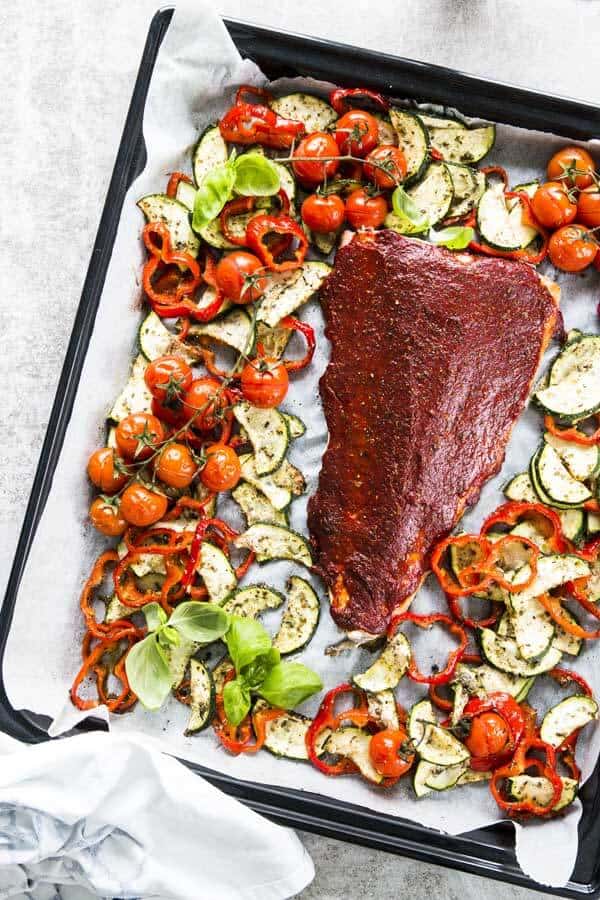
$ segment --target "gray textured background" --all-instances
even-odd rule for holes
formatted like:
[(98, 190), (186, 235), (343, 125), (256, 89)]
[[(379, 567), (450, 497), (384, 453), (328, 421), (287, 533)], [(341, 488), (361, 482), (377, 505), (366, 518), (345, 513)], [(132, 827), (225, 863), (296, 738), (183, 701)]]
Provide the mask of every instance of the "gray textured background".
[[(3, 180), (3, 201), (0, 222), (0, 332), (3, 342), (0, 366), (3, 401), (0, 422), (0, 587), (7, 576), (46, 426), (149, 21), (158, 0), (16, 0), (0, 3), (0, 83), (2, 87), (2, 124), (0, 140)], [(308, 33), (441, 64), (497, 79), (592, 101), (598, 100), (600, 15), (599, 0), (413, 0), (324, 4), (315, 0), (220, 0), (215, 5), (223, 14), (283, 29)], [(302, 898), (431, 898), (471, 900), (484, 894), (488, 900), (544, 896), (318, 837), (302, 835), (317, 867), (317, 878)]]

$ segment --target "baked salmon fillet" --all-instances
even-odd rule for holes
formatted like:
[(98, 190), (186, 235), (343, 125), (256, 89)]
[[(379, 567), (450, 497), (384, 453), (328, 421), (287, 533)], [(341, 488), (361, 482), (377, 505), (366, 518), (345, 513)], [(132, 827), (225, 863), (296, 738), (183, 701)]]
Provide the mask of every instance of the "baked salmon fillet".
[(394, 611), (407, 605), (427, 573), (431, 548), (452, 530), (468, 505), (475, 503), (484, 483), (500, 469), (512, 429), (526, 403), (540, 361), (559, 320), (557, 291), (542, 280), (530, 264), (458, 253), (387, 230), (358, 236), (338, 252), (333, 271), (320, 291), (332, 357), (319, 384), (329, 435), (317, 489), (308, 506), (308, 523), (315, 552), (315, 568), (330, 589), (332, 617), (345, 630), (378, 634), (384, 631)]

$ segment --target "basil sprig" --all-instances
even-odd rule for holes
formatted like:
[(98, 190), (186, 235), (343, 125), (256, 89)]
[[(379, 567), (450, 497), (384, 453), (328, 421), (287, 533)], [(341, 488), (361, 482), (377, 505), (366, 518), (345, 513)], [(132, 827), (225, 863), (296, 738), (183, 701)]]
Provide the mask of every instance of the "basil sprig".
[(464, 250), (474, 238), (474, 229), (469, 226), (450, 226), (438, 231), (431, 229), (428, 236), (430, 241), (434, 243), (445, 247), (452, 250)]
[(195, 231), (199, 231), (216, 218), (234, 194), (245, 196), (272, 196), (280, 190), (280, 176), (275, 164), (258, 152), (251, 152), (238, 156), (233, 152), (227, 161), (210, 170), (203, 178), (196, 192), (193, 211), (192, 226)]
[(170, 646), (177, 646), (182, 638), (203, 643), (208, 643), (223, 636), (229, 625), (228, 615), (220, 607), (212, 604), (191, 601), (179, 604), (168, 620), (163, 609), (156, 603), (147, 604), (143, 609), (149, 633), (144, 639), (133, 645), (126, 658), (125, 669), (130, 686), (145, 707), (153, 711), (160, 708), (171, 690), (173, 679), (170, 669), (167, 651)]
[(233, 725), (238, 725), (250, 711), (252, 694), (256, 694), (272, 705), (285, 709), (291, 709), (321, 689), (322, 683), (318, 675), (301, 663), (282, 662), (278, 650), (272, 647), (271, 637), (259, 622), (238, 616), (230, 616), (231, 623), (225, 639), (231, 659), (236, 670), (236, 678), (226, 684), (223, 693), (224, 708), (228, 721)]
[(291, 709), (321, 689), (322, 683), (318, 675), (301, 663), (282, 662), (278, 650), (272, 646), (272, 639), (261, 624), (251, 619), (228, 614), (219, 606), (205, 602), (192, 601), (179, 604), (169, 618), (158, 604), (152, 603), (143, 607), (149, 634), (131, 648), (126, 659), (126, 672), (131, 688), (146, 708), (153, 711), (161, 708), (173, 685), (173, 676), (170, 670), (168, 652), (170, 646), (177, 646), (182, 638), (200, 643), (209, 643), (220, 638), (224, 639), (236, 671), (236, 678), (225, 685), (223, 692), (224, 707), (227, 718), (232, 725), (238, 725), (249, 712), (253, 695), (258, 695), (274, 706)]

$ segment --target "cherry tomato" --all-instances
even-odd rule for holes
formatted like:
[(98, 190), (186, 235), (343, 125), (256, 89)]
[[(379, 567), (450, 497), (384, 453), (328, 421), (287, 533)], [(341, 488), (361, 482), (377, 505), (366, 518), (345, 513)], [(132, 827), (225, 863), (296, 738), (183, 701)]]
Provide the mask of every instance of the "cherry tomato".
[(155, 469), (160, 480), (171, 487), (176, 488), (185, 488), (191, 483), (198, 469), (197, 465), (188, 447), (181, 443), (173, 442), (165, 447), (158, 456)]
[(191, 368), (180, 357), (168, 355), (160, 357), (148, 364), (144, 377), (145, 382), (153, 397), (160, 403), (164, 405), (174, 405), (190, 387), (193, 377)]
[(355, 228), (376, 228), (383, 224), (388, 212), (387, 202), (382, 195), (371, 196), (363, 189), (357, 189), (350, 194), (346, 201), (346, 217), (351, 226)]
[(580, 272), (593, 263), (598, 251), (598, 246), (593, 237), (589, 234), (588, 229), (581, 225), (568, 225), (554, 232), (549, 241), (548, 249), (550, 260), (557, 268), (567, 272)]
[(183, 426), (189, 417), (186, 413), (183, 400), (171, 406), (164, 405), (154, 398), (151, 405), (152, 414), (163, 422), (171, 426), (178, 427)]
[(122, 494), (120, 507), (122, 516), (128, 523), (137, 527), (147, 527), (159, 521), (166, 513), (168, 506), (167, 498), (163, 495), (149, 489), (138, 482), (133, 482)]
[(511, 739), (510, 731), (504, 719), (498, 714), (494, 712), (485, 712), (471, 719), (471, 726), (469, 734), (465, 741), (467, 747), (473, 757), (484, 757), (497, 755), (505, 749)]
[[(377, 186), (383, 189), (392, 189), (405, 179), (407, 167), (405, 156), (400, 148), (390, 144), (381, 144), (368, 155), (364, 165), (365, 176), (374, 181)], [(378, 166), (370, 164), (378, 162)], [(380, 166), (385, 167), (384, 171)]]
[(334, 137), (341, 153), (361, 157), (366, 156), (378, 143), (379, 128), (377, 119), (366, 111), (355, 109), (346, 113), (337, 120)]
[(595, 170), (595, 164), (593, 159), (587, 151), (579, 147), (573, 146), (568, 146), (557, 152), (550, 160), (547, 167), (548, 179), (552, 181), (558, 180), (565, 181), (568, 186), (574, 186), (583, 189), (593, 184), (592, 174)]
[(286, 396), (289, 385), (289, 379), (287, 369), (278, 359), (269, 357), (262, 357), (248, 362), (243, 368), (241, 376), (241, 386), (244, 397), (252, 404), (260, 408), (269, 408), (276, 407)]
[(340, 196), (334, 194), (326, 195), (312, 194), (304, 200), (301, 210), (302, 219), (311, 230), (317, 233), (325, 233), (335, 231), (342, 226), (345, 216), (345, 205)]
[(575, 218), (577, 211), (577, 204), (570, 200), (565, 185), (560, 182), (547, 182), (537, 189), (531, 201), (534, 214), (540, 224), (546, 227), (555, 229), (571, 223)]
[(119, 470), (119, 462), (112, 448), (105, 447), (95, 451), (90, 457), (87, 466), (87, 470), (88, 476), (94, 485), (100, 489), (104, 494), (112, 494), (118, 491), (126, 482), (128, 477), (126, 473)]
[(226, 403), (222, 393), (216, 395), (220, 388), (220, 383), (213, 377), (202, 377), (194, 380), (184, 399), (184, 405), (186, 412), (186, 418), (190, 419), (197, 410), (201, 410), (192, 421), (192, 427), (205, 431), (210, 430), (216, 426), (225, 407)]
[(577, 221), (591, 228), (595, 228), (600, 226), (600, 191), (596, 185), (582, 191), (579, 195), (577, 203)]
[(398, 778), (410, 769), (415, 755), (404, 729), (393, 730), (385, 729), (372, 736), (369, 746), (369, 754), (374, 767), (381, 775), (391, 778)]
[(94, 527), (102, 533), (108, 536), (114, 537), (122, 535), (126, 529), (127, 524), (120, 511), (119, 505), (109, 502), (101, 497), (97, 497), (90, 506), (89, 515)]
[(206, 463), (201, 473), (201, 480), (205, 487), (214, 492), (229, 490), (236, 486), (241, 476), (241, 468), (238, 456), (230, 446), (220, 443), (215, 443), (206, 449)]
[[(318, 185), (326, 178), (331, 178), (336, 172), (339, 166), (339, 151), (338, 146), (333, 136), (325, 132), (314, 132), (301, 140), (294, 153), (294, 157), (303, 157), (292, 163), (295, 174), (302, 183), (309, 185)], [(327, 158), (334, 157), (325, 162), (318, 161), (322, 157)]]
[(223, 256), (216, 267), (216, 280), (217, 286), (223, 293), (226, 298), (237, 304), (247, 304), (255, 301), (263, 294), (266, 286), (266, 279), (255, 274), (264, 270), (264, 265), (256, 256), (248, 252), (239, 250)]
[(124, 418), (117, 427), (115, 436), (118, 449), (124, 458), (137, 461), (147, 459), (164, 439), (164, 429), (159, 419), (148, 413), (133, 413)]

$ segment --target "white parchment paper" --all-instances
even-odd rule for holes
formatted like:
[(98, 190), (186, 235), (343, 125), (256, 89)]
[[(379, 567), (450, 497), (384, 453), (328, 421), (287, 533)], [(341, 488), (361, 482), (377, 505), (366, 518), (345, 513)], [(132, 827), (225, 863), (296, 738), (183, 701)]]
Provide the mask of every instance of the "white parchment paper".
[[(104, 441), (104, 417), (127, 376), (141, 316), (139, 274), (143, 258), (139, 235), (143, 220), (134, 201), (146, 193), (163, 190), (167, 174), (176, 169), (190, 170), (190, 151), (200, 131), (226, 109), (238, 84), (265, 80), (253, 63), (241, 60), (221, 22), (201, 3), (180, 3), (159, 54), (143, 122), (149, 161), (126, 198), (105, 286), (61, 457), (20, 590), (4, 662), (5, 688), (14, 707), (73, 721), (74, 713), (65, 698), (80, 663), (81, 618), (77, 601), (81, 587), (104, 541), (88, 524), (87, 515), (91, 494), (84, 471), (89, 454)], [(320, 793), (455, 834), (497, 822), (498, 810), (485, 783), (415, 800), (410, 781), (405, 780), (388, 793), (374, 788), (357, 778), (328, 779), (308, 765), (273, 758), (269, 753), (232, 758), (221, 749), (211, 731), (185, 739), (186, 708), (172, 700), (160, 714), (150, 714), (140, 707), (129, 714), (112, 718), (111, 727), (118, 732), (140, 731), (159, 741), (164, 750), (242, 779)], [(292, 444), (291, 459), (305, 472), (309, 496), (315, 489), (327, 434), (318, 394), (318, 380), (328, 362), (321, 312), (313, 302), (301, 314), (317, 329), (318, 350), (311, 370), (295, 377), (284, 408), (301, 416), (308, 426), (306, 435)], [(562, 819), (516, 827), (518, 860), (524, 871), (542, 883), (561, 887), (569, 878), (575, 861), (581, 805), (577, 799)], [(565, 142), (561, 138), (499, 125), (496, 144), (486, 164), (498, 163), (509, 167), (512, 185), (543, 175), (547, 157)], [(464, 518), (464, 529), (478, 529), (482, 519), (503, 500), (500, 487), (509, 477), (525, 469), (541, 435), (541, 416), (528, 408), (515, 428), (501, 473), (485, 486), (478, 504)], [(324, 608), (315, 637), (300, 658), (321, 674), (327, 690), (370, 664), (371, 654), (358, 648), (335, 658), (323, 655), (325, 648), (343, 637)], [(567, 327), (595, 330), (598, 274), (557, 277), (563, 289), (562, 308)], [(600, 652), (591, 645), (574, 661), (568, 657), (564, 663), (582, 673), (600, 694)], [(590, 775), (600, 750), (600, 729), (588, 727), (579, 743), (584, 780)], [(282, 588), (293, 567), (282, 562), (251, 571), (244, 582), (263, 581)], [(422, 666), (445, 651), (443, 637), (435, 648), (430, 637), (411, 633)], [(418, 612), (446, 606), (431, 584), (424, 586), (413, 606)], [(423, 695), (423, 690), (404, 678), (397, 690), (398, 699), (407, 706)], [(292, 527), (306, 532), (306, 497), (293, 502)], [(531, 699), (540, 712), (557, 697), (536, 685)], [(264, 624), (275, 632), (281, 610), (265, 615)], [(286, 80), (274, 86), (284, 93), (299, 82)], [(313, 714), (319, 702), (317, 697), (305, 704), (305, 712)], [(323, 86), (301, 79), (300, 85), (323, 91)], [(315, 587), (324, 598), (323, 584), (313, 578)], [(220, 509), (227, 518), (234, 505)]]

